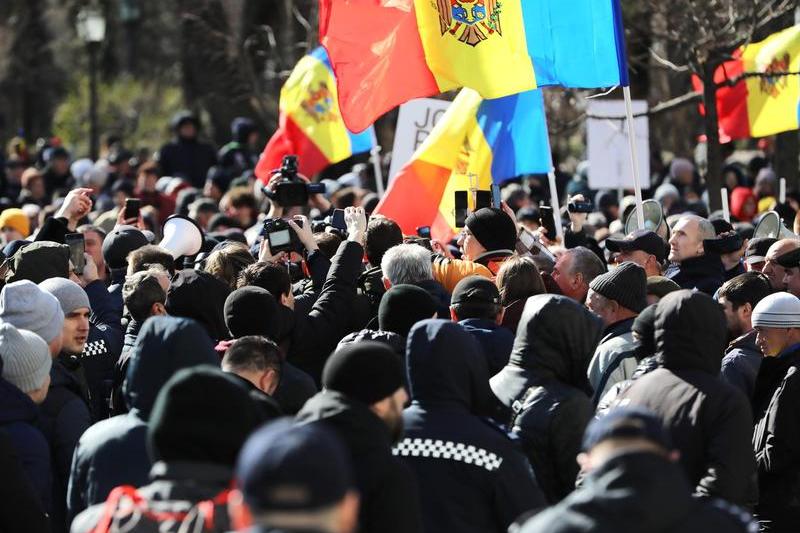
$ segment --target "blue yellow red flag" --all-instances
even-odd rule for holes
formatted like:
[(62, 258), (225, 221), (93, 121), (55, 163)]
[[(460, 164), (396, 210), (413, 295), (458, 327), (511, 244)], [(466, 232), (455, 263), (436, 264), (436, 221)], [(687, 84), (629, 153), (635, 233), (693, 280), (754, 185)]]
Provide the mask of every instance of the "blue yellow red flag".
[(455, 233), (454, 204), (454, 191), (475, 188), (488, 191), (492, 185), (524, 174), (548, 172), (552, 165), (542, 94), (540, 90), (533, 90), (498, 99), (484, 99), (473, 89), (462, 89), (449, 108), (411, 159), (399, 172), (375, 211), (396, 221), (405, 234), (413, 234), (417, 226), (431, 226), (432, 234), (436, 239), (447, 240)]
[(339, 162), (355, 154), (369, 151), (375, 142), (372, 128), (357, 134), (348, 130), (342, 119), (339, 107), (336, 82), (326, 51), (323, 47), (318, 47), (300, 60), (281, 89), (279, 105), (279, 127), (266, 145), (256, 169), (256, 176), (263, 181), (268, 180), (272, 170), (280, 167), (283, 156), (293, 154), (298, 156), (299, 170), (301, 174), (311, 177), (331, 164)]
[(320, 40), (328, 51), (338, 81), (339, 99), (345, 123), (354, 131), (361, 131), (388, 110), (413, 98), (432, 95), (461, 87), (472, 88), (485, 98), (493, 99), (548, 85), (589, 88), (628, 84), (625, 47), (618, 0), (320, 0)]

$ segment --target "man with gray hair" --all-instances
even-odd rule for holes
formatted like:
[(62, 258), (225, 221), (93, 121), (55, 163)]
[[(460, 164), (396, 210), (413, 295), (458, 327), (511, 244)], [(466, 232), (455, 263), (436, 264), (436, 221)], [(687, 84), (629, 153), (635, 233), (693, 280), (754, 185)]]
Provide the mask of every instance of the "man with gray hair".
[(579, 246), (567, 250), (560, 255), (553, 268), (551, 276), (558, 286), (560, 293), (581, 303), (585, 302), (590, 283), (598, 276), (606, 271), (605, 266), (595, 253), (587, 248)]
[(706, 219), (693, 214), (684, 214), (676, 223), (672, 229), (672, 236), (669, 241), (670, 249), (668, 259), (671, 264), (664, 275), (684, 289), (695, 289), (710, 295), (714, 294), (724, 282), (725, 271), (720, 256), (714, 253), (705, 251), (704, 240), (716, 239), (716, 233), (712, 224)]
[(430, 251), (417, 244), (401, 244), (388, 249), (381, 260), (381, 268), (384, 284), (387, 290), (392, 286), (402, 284), (416, 285), (429, 293), (436, 303), (438, 316), (449, 316), (450, 296), (441, 284), (433, 279), (432, 255)]

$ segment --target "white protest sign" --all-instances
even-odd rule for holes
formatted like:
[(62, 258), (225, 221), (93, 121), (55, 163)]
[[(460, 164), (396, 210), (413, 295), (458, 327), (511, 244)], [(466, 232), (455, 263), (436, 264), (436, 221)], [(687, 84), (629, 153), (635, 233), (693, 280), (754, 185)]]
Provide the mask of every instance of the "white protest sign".
[(389, 184), (402, 166), (410, 160), (415, 150), (423, 143), (434, 126), (439, 121), (450, 104), (450, 101), (424, 98), (419, 98), (400, 105), (392, 152), (392, 158), (389, 173)]
[[(631, 166), (630, 151), (627, 134), (627, 125), (625, 119), (602, 119), (588, 118), (587, 123), (587, 137), (589, 168), (589, 186), (593, 189), (634, 189)], [(650, 189), (649, 144), (649, 127), (648, 116), (634, 118), (637, 146), (638, 163), (642, 189)], [(588, 115), (621, 117), (625, 117), (625, 105), (624, 100), (590, 99), (587, 111)], [(642, 100), (633, 100), (632, 105), (634, 114), (647, 112), (647, 102)]]

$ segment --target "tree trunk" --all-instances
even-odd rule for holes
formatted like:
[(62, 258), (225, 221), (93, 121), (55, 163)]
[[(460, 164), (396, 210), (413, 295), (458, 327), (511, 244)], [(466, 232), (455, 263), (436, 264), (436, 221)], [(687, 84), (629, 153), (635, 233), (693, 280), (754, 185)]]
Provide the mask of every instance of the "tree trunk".
[(800, 137), (797, 131), (790, 131), (776, 135), (775, 153), (773, 163), (776, 174), (782, 178), (786, 178), (786, 187), (787, 191), (796, 191), (800, 190), (800, 174), (799, 170), (800, 160)]
[(717, 90), (714, 80), (714, 73), (720, 62), (710, 59), (703, 66), (703, 81), (704, 85), (703, 96), (705, 107), (704, 125), (707, 142), (707, 168), (705, 178), (711, 212), (721, 209), (721, 176), (722, 160), (719, 139), (719, 133), (718, 116), (716, 102), (716, 94)]

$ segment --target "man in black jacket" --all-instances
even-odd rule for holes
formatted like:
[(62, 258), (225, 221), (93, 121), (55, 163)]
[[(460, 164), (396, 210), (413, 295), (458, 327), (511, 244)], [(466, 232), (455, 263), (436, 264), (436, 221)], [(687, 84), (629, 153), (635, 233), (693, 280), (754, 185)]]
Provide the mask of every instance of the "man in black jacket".
[(323, 423), (335, 429), (349, 450), (361, 499), (359, 529), (361, 533), (380, 532), (414, 533), (422, 531), (422, 520), (418, 504), (419, 498), (416, 477), (403, 462), (392, 456), (391, 446), (401, 438), (403, 429), (402, 409), (408, 398), (403, 385), (403, 368), (401, 360), (389, 347), (381, 343), (366, 341), (340, 348), (328, 359), (323, 372), (324, 390), (309, 400), (297, 416), (300, 423)]
[(719, 304), (703, 293), (681, 290), (669, 294), (660, 301), (656, 309), (655, 336), (657, 354), (662, 366), (637, 380), (618, 398), (618, 405), (639, 405), (653, 411), (663, 419), (665, 426), (671, 430), (676, 449), (680, 450), (680, 461), (697, 495), (723, 498), (734, 504), (743, 505), (754, 502), (755, 462), (750, 442), (752, 434), (751, 413), (749, 402), (742, 392), (721, 380), (719, 374), (726, 338), (726, 327), (724, 314)]
[(80, 438), (73, 457), (67, 499), (68, 519), (73, 517), (88, 506), (104, 501), (113, 488), (125, 484), (139, 486), (147, 484), (151, 461), (146, 448), (146, 436), (147, 424), (157, 395), (164, 385), (178, 370), (204, 364), (219, 366), (219, 358), (214, 351), (212, 342), (203, 328), (194, 320), (170, 317), (152, 317), (145, 322), (133, 349), (123, 390), (129, 412), (94, 424)]
[(759, 500), (756, 511), (764, 532), (800, 532), (800, 480), (800, 462), (797, 451), (800, 447), (800, 422), (797, 415), (797, 406), (800, 399), (800, 382), (798, 371), (800, 367), (800, 299), (788, 293), (777, 293), (762, 299), (753, 311), (752, 322), (757, 334), (757, 342), (765, 357), (756, 384), (756, 426), (753, 438), (759, 481)]
[(712, 224), (708, 220), (693, 214), (682, 215), (672, 230), (672, 235), (669, 241), (670, 249), (668, 259), (671, 263), (665, 274), (667, 278), (671, 279), (684, 289), (696, 289), (712, 296), (724, 281), (724, 267), (718, 254), (706, 253), (703, 240), (716, 238), (716, 233)]
[(407, 348), (407, 367), (412, 403), (403, 413), (405, 437), (394, 449), (394, 454), (400, 457), (415, 472), (420, 483), (420, 497), (423, 521), (426, 531), (437, 532), (483, 533), (504, 531), (522, 513), (543, 506), (544, 500), (529, 465), (504, 432), (481, 418), (491, 411), (491, 399), (486, 362), (475, 340), (458, 325), (449, 321), (434, 319), (420, 322), (410, 331)]
[[(149, 473), (152, 482), (135, 490), (151, 511), (179, 515), (201, 502), (219, 500), (214, 510), (212, 528), (205, 524), (200, 528), (204, 531), (224, 532), (231, 529), (227, 513), (224, 506), (236, 458), (247, 437), (264, 421), (263, 415), (247, 392), (246, 388), (233, 377), (209, 366), (180, 370), (164, 386), (158, 395), (146, 430), (148, 448), (153, 458), (153, 466)], [(73, 520), (71, 533), (80, 533), (92, 531), (113, 502), (103, 502), (86, 509)], [(137, 531), (137, 524), (143, 529), (153, 519), (136, 512), (120, 513), (125, 507), (114, 507), (117, 528)], [(181, 524), (186, 529), (209, 516), (201, 514), (193, 516), (190, 512)]]
[(593, 412), (591, 400), (592, 389), (588, 381), (587, 368), (602, 333), (602, 320), (571, 298), (558, 295), (538, 295), (529, 298), (524, 309), (508, 365), (490, 380), (490, 385), (500, 403), (494, 417), (513, 430), (520, 439), (524, 450), (548, 502), (554, 503), (565, 497), (574, 487), (579, 467), (574, 460), (580, 448), (580, 440)]
[(215, 150), (211, 145), (197, 140), (201, 125), (199, 120), (192, 112), (183, 111), (178, 113), (173, 117), (171, 126), (175, 135), (174, 140), (162, 146), (158, 153), (157, 158), (162, 176), (169, 176), (180, 177), (186, 180), (194, 187), (202, 190), (209, 168), (216, 163), (217, 157)]
[(749, 399), (753, 398), (755, 383), (763, 356), (756, 343), (756, 333), (753, 329), (751, 319), (753, 310), (760, 301), (772, 292), (768, 278), (759, 272), (752, 271), (735, 277), (724, 284), (717, 293), (717, 300), (724, 308), (730, 342), (722, 361), (721, 374), (722, 379), (741, 390)]
[(577, 457), (584, 472), (588, 474), (579, 488), (557, 505), (546, 510), (523, 524), (518, 533), (617, 533), (623, 531), (635, 531), (639, 533), (704, 533), (711, 531), (750, 533), (758, 530), (750, 515), (738, 508), (719, 501), (714, 502), (693, 498), (692, 489), (680, 467), (675, 464), (678, 454), (672, 447), (669, 434), (664, 429), (660, 419), (648, 411), (638, 408), (617, 408), (604, 417), (593, 421), (588, 428), (583, 440), (583, 452)]

